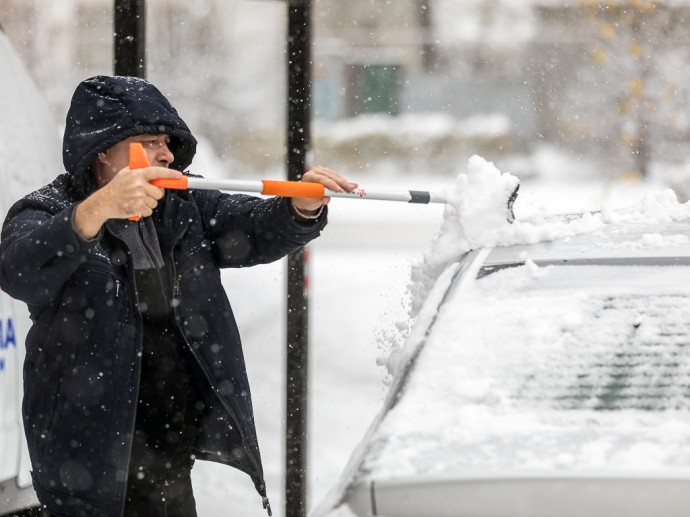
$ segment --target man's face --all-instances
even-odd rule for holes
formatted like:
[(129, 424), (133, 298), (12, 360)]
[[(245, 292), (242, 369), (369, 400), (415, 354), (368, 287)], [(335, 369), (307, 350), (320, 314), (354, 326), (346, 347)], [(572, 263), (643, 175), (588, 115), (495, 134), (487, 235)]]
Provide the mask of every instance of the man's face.
[(151, 166), (168, 167), (174, 160), (174, 156), (168, 146), (170, 140), (168, 135), (162, 134), (155, 135), (149, 134), (130, 137), (120, 142), (98, 156), (98, 162), (99, 166), (95, 168), (96, 172), (96, 178), (100, 186), (107, 184), (118, 172), (124, 168), (129, 166), (129, 150), (130, 144), (136, 142), (141, 143), (148, 157)]

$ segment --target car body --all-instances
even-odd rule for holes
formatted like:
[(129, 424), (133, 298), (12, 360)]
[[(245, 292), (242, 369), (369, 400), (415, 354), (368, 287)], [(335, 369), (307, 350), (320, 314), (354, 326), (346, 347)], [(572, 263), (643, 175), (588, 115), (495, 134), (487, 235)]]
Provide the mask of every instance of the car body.
[[(47, 183), (61, 171), (60, 141), (57, 127), (47, 106), (4, 33), (0, 30), (0, 127), (0, 222), (4, 220), (11, 205), (24, 195)], [(38, 504), (31, 482), (29, 457), (21, 419), (22, 383), (22, 370), (25, 351), (25, 338), (31, 324), (25, 304), (11, 298), (0, 290), (0, 515), (13, 514)]]
[[(429, 293), (403, 349), (403, 362), (382, 410), (353, 456), (339, 485), (315, 512), (315, 516), (457, 517), (674, 516), (687, 515), (690, 504), (690, 232), (690, 207), (676, 204), (657, 217), (644, 210), (618, 213), (588, 232), (543, 242), (475, 250), (450, 263)], [(593, 214), (560, 217), (544, 224), (569, 225)]]

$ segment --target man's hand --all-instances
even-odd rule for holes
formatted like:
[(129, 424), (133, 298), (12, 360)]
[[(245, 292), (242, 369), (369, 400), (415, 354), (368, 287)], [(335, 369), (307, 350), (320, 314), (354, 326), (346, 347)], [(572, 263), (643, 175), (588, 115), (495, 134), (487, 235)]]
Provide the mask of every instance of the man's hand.
[(150, 216), (160, 200), (164, 195), (164, 189), (151, 185), (150, 181), (159, 178), (177, 179), (182, 176), (182, 172), (162, 167), (150, 167), (141, 169), (131, 170), (127, 167), (121, 170), (105, 185), (79, 204), (75, 211), (73, 221), (75, 229), (84, 239), (91, 239), (98, 234), (102, 225), (109, 219), (122, 219), (134, 216)]
[[(347, 180), (338, 173), (325, 167), (314, 167), (304, 174), (301, 181), (323, 184), (328, 189), (334, 192), (339, 192), (343, 190), (350, 191), (356, 189), (358, 185)], [(315, 213), (321, 206), (329, 203), (330, 199), (328, 196), (321, 199), (301, 198), (294, 198), (293, 203), (296, 208), (302, 212), (309, 214)]]

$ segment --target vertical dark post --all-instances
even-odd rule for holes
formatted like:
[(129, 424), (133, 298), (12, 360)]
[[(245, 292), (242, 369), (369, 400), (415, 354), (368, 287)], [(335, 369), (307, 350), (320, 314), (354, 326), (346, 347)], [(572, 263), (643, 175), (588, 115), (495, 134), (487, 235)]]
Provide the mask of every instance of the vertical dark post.
[(114, 0), (114, 31), (115, 35), (114, 50), (114, 75), (134, 76), (144, 78), (146, 77), (146, 68), (145, 49), (146, 41), (145, 20), (145, 0)]
[(418, 18), (422, 40), (421, 42), (422, 56), (422, 65), (424, 70), (428, 72), (433, 72), (436, 65), (437, 66), (435, 45), (432, 38), (433, 30), (432, 0), (417, 0)]
[[(288, 256), (287, 289), (287, 340), (286, 363), (286, 446), (285, 517), (305, 517), (307, 509), (307, 436), (308, 414), (307, 410), (308, 370), (308, 298), (306, 270), (306, 250), (300, 250)], [(288, 23), (287, 62), (288, 80), (287, 147), (287, 171), (289, 180), (299, 180), (305, 171), (307, 153), (310, 146), (310, 49), (311, 9), (310, 0), (288, 0)]]

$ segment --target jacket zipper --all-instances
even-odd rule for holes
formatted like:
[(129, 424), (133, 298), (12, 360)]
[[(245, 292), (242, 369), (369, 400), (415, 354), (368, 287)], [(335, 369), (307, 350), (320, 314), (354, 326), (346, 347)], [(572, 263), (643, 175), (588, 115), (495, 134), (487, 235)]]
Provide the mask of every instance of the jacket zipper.
[[(178, 275), (174, 282), (173, 291), (173, 297), (176, 298), (180, 295), (180, 285), (182, 277), (182, 273)], [(175, 276), (174, 272), (175, 268), (173, 263), (173, 277)]]
[[(180, 303), (173, 303), (173, 314), (175, 318), (176, 325), (181, 336), (209, 383), (213, 391), (217, 394), (218, 392), (211, 378), (194, 349), (189, 342), (183, 330), (180, 328), (177, 307)], [(175, 281), (173, 289), (174, 297), (179, 297), (182, 275), (176, 275), (176, 266), (174, 258), (174, 249), (179, 239), (173, 243), (171, 255), (171, 261), (172, 277)], [(246, 438), (233, 411), (219, 395), (217, 397), (231, 418), (244, 443), (246, 443)], [(271, 507), (267, 495), (262, 495), (262, 500), (263, 508), (267, 510), (269, 517), (272, 516)], [(247, 450), (249, 456), (258, 473), (260, 470), (258, 463), (251, 450)], [(183, 235), (187, 230), (189, 226), (189, 221), (180, 234)], [(264, 484), (264, 493), (266, 489), (264, 480)]]
[[(118, 275), (112, 272), (111, 269), (93, 265), (91, 270), (93, 273), (107, 276), (113, 283), (115, 290), (115, 298), (119, 298), (120, 289), (123, 285), (122, 280), (118, 279)], [(110, 287), (106, 285), (106, 295), (110, 291)]]

